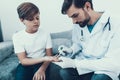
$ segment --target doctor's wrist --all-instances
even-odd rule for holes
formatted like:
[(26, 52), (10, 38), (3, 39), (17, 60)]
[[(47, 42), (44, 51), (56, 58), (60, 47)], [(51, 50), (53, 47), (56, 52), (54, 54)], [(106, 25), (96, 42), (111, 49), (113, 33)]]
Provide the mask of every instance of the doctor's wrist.
[(70, 48), (68, 48), (67, 53), (72, 54), (73, 52), (74, 51)]

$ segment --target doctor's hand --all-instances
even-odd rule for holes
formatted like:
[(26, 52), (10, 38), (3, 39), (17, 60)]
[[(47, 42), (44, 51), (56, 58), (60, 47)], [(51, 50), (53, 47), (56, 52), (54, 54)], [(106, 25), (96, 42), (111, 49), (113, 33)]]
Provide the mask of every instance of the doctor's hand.
[(58, 48), (59, 54), (64, 56), (68, 54), (71, 54), (73, 52), (72, 49), (67, 47), (63, 45), (60, 45)]
[(75, 61), (76, 60), (69, 58), (60, 56), (62, 57), (58, 58), (62, 61), (60, 62), (52, 62), (62, 67), (63, 68), (76, 68)]

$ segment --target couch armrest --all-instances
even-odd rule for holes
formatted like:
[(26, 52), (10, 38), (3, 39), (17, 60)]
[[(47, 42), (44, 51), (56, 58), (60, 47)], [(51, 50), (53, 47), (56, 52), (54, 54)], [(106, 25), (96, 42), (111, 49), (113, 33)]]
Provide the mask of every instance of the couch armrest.
[(0, 42), (0, 62), (1, 62), (6, 58), (10, 56), (11, 53), (12, 55), (13, 51), (13, 45), (12, 41), (6, 41), (4, 42)]

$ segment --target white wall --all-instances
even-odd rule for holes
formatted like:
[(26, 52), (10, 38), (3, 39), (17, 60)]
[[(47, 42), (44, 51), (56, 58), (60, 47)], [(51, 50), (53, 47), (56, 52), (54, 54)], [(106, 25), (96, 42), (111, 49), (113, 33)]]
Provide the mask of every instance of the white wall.
[(120, 4), (120, 0), (93, 0), (94, 4), (94, 9), (99, 11), (103, 11), (106, 10), (110, 12), (110, 14), (112, 14), (116, 16), (120, 17), (119, 15), (120, 13), (120, 8), (119, 10)]
[[(18, 5), (25, 1), (33, 2), (35, 4), (39, 7), (40, 11), (40, 15), (41, 23), (42, 27), (51, 32), (58, 32), (68, 30), (72, 28), (72, 24), (71, 19), (69, 19), (66, 15), (62, 15), (61, 12), (61, 8), (63, 0), (1, 0), (0, 3), (0, 18), (1, 20), (3, 33), (4, 41), (11, 40), (13, 33), (19, 30), (24, 28), (24, 25), (19, 21), (16, 9)], [(94, 4), (94, 9), (98, 11), (102, 11), (107, 9), (108, 10), (114, 14), (118, 14), (118, 15), (120, 14), (120, 10), (118, 8), (120, 7), (119, 3), (120, 1), (118, 0), (93, 0)]]
[(9, 40), (11, 40), (13, 33), (24, 28), (24, 25), (19, 21), (16, 9), (18, 5), (25, 1), (33, 2), (35, 4), (39, 7), (40, 11), (40, 16), (41, 26), (47, 30), (49, 30), (51, 32), (58, 32), (68, 30), (72, 28), (72, 24), (70, 19), (68, 19), (68, 17), (64, 15), (61, 14), (61, 7), (63, 0), (1, 0), (0, 3), (0, 17), (2, 25), (3, 34), (4, 38), (4, 41)]

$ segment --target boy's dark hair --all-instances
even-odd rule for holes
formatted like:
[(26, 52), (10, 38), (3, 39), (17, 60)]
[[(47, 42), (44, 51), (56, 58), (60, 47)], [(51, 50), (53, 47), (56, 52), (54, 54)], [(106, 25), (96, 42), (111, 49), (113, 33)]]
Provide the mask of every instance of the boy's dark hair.
[(32, 3), (28, 2), (23, 2), (25, 3), (20, 4), (17, 8), (18, 15), (20, 19), (24, 19), (29, 20), (33, 19), (33, 16), (38, 13), (39, 13), (39, 10), (37, 6)]
[(92, 0), (64, 0), (62, 7), (62, 11), (61, 9), (62, 14), (66, 14), (67, 11), (71, 6), (73, 3), (75, 7), (78, 8), (84, 8), (85, 3), (88, 2), (91, 4), (91, 8), (93, 9), (93, 7)]

